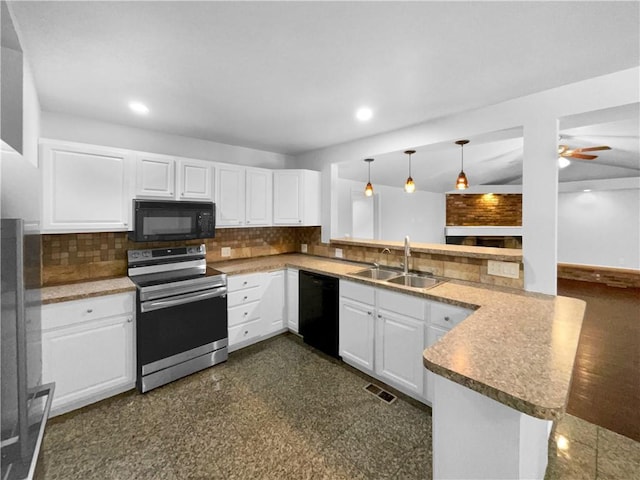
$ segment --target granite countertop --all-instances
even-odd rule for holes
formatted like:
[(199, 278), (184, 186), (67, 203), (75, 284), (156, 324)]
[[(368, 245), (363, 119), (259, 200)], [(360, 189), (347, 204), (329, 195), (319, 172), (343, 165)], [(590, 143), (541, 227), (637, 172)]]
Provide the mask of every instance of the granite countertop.
[(42, 305), (92, 297), (113, 294), (130, 291), (135, 291), (135, 286), (128, 277), (119, 277), (117, 278), (82, 282), (53, 286), (43, 287), (41, 290)]
[(230, 275), (281, 269), (288, 266), (312, 271), (366, 284), (379, 286), (432, 300), (461, 306), (475, 310), (471, 315), (423, 353), (423, 363), (429, 370), (526, 414), (543, 419), (557, 419), (563, 415), (566, 407), (575, 357), (586, 304), (581, 300), (566, 297), (545, 295), (454, 280), (448, 281), (427, 290), (423, 290), (352, 276), (353, 273), (367, 267), (362, 264), (299, 254), (286, 254), (268, 257), (212, 263), (211, 266)]
[[(501, 261), (522, 262), (522, 250), (518, 249), (485, 247), (459, 245), (439, 244), (411, 242), (411, 251), (415, 252), (431, 254), (485, 259)], [(374, 240), (367, 239), (345, 238), (332, 238), (329, 242), (333, 245), (341, 245), (350, 246), (367, 247), (379, 249), (384, 248), (388, 248), (392, 250), (404, 250), (404, 241), (398, 241)]]

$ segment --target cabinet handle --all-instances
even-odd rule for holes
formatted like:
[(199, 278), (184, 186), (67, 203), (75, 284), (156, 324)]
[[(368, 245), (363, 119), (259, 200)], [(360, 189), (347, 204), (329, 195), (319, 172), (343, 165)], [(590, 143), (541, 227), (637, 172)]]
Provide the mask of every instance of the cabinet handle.
[(245, 330), (244, 333), (245, 337), (249, 332)]
[(248, 224), (251, 222), (249, 221), (245, 222)]
[(247, 316), (248, 314), (248, 312), (244, 312), (244, 316)]
[(243, 300), (247, 300), (247, 298), (249, 297), (245, 296), (244, 295)]
[(123, 223), (124, 226), (128, 226), (128, 223)]
[(127, 323), (132, 323), (132, 317), (127, 317)]
[(173, 192), (169, 192), (170, 195), (173, 195)]
[(243, 286), (246, 286), (248, 282), (246, 281), (244, 281), (243, 284)]
[(87, 312), (88, 313), (92, 313), (93, 311), (93, 309), (87, 309), (86, 313)]
[(370, 311), (366, 313), (368, 313), (368, 315), (372, 315), (372, 312)]
[(301, 218), (299, 221), (298, 219), (298, 223), (301, 223), (302, 222)]
[(450, 321), (450, 317), (449, 316), (445, 316), (444, 319), (444, 320), (448, 322)]
[(382, 315), (380, 314), (377, 315), (378, 318), (382, 318)]

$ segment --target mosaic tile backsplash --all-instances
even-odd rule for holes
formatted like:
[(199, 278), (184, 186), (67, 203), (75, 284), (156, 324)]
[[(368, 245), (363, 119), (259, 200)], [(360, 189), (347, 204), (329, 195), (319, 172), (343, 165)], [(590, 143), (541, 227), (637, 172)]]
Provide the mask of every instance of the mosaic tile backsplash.
[(46, 234), (42, 236), (42, 282), (45, 286), (126, 275), (127, 263), (127, 250), (133, 249), (156, 248), (205, 243), (207, 250), (207, 262), (222, 260), (221, 247), (231, 247), (231, 256), (224, 259), (244, 258), (285, 253), (298, 252), (302, 243), (312, 244), (320, 242), (320, 227), (265, 227), (263, 228), (246, 228), (216, 229), (216, 238), (212, 239), (175, 242), (153, 242), (143, 243), (130, 241), (126, 232), (113, 232), (62, 234)]

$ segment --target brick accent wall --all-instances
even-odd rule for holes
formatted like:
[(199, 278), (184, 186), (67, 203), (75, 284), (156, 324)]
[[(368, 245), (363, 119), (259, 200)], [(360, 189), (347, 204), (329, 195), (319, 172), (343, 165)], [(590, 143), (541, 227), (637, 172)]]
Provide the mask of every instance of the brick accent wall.
[(46, 286), (126, 275), (127, 263), (127, 250), (166, 247), (205, 243), (207, 250), (207, 261), (212, 262), (222, 260), (221, 247), (231, 247), (231, 259), (270, 255), (284, 253), (299, 252), (301, 243), (320, 243), (320, 227), (265, 227), (261, 228), (244, 228), (216, 229), (216, 238), (183, 242), (152, 242), (140, 243), (129, 241), (126, 232), (110, 232), (71, 234), (42, 234), (42, 284)]
[(522, 226), (522, 194), (446, 194), (446, 226), (480, 226), (484, 225), (501, 226)]

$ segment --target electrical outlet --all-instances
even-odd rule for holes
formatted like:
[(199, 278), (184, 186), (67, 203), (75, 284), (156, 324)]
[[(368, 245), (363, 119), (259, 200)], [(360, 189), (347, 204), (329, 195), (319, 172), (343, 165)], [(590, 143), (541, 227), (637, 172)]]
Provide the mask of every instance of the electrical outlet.
[(517, 279), (519, 276), (520, 263), (495, 261), (489, 260), (488, 263), (488, 274), (491, 275)]
[(338, 258), (343, 258), (343, 250), (339, 248), (336, 248), (335, 251), (335, 257)]
[(301, 244), (301, 252), (303, 253), (307, 253), (308, 249), (308, 247), (306, 243), (302, 243), (304, 244)]
[(221, 250), (221, 256), (224, 257), (230, 257), (231, 255), (231, 248), (229, 247), (222, 247)]

